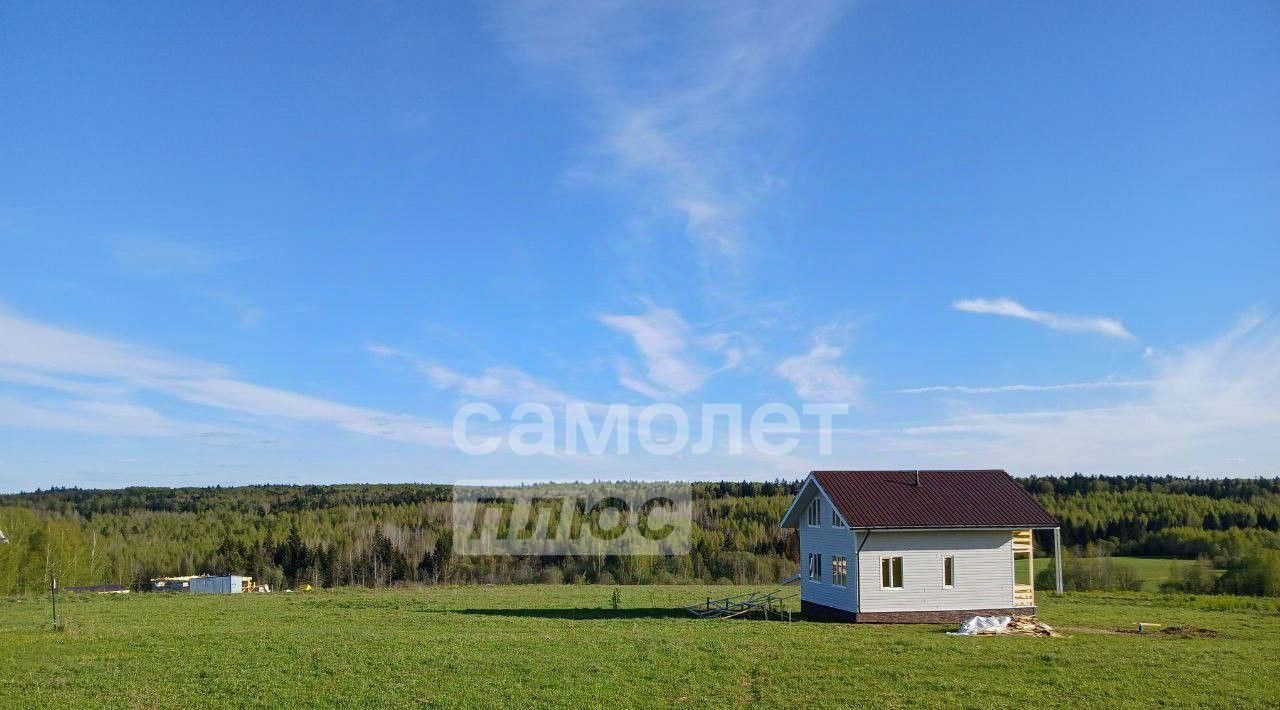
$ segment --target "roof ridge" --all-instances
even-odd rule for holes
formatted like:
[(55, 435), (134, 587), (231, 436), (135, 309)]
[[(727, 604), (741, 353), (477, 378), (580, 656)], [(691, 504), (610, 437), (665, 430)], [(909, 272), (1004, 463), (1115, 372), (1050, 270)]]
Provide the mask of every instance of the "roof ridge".
[(917, 472), (924, 473), (1004, 473), (1008, 475), (1004, 469), (865, 469), (814, 469), (809, 473), (861, 473), (865, 474), (886, 473), (913, 473)]

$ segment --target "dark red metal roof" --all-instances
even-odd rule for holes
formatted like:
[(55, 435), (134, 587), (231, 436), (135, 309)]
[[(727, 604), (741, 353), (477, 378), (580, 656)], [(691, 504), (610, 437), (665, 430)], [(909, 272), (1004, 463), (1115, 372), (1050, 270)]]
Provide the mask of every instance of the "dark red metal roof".
[(1059, 523), (1003, 470), (973, 470), (964, 471), (813, 471), (812, 475), (840, 512), (849, 526), (855, 528), (1017, 527), (1056, 527)]

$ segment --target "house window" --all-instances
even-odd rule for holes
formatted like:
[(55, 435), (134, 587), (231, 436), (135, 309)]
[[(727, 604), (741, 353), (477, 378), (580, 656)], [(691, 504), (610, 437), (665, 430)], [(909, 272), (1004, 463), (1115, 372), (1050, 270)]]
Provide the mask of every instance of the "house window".
[(842, 517), (839, 513), (835, 511), (833, 506), (832, 517), (832, 526), (838, 528), (847, 528), (846, 524)]
[(882, 589), (897, 589), (903, 587), (903, 558), (899, 556), (881, 558), (881, 567)]
[(816, 497), (811, 503), (808, 512), (808, 525), (811, 527), (816, 527), (820, 526), (820, 502)]
[(845, 588), (847, 580), (847, 558), (843, 556), (834, 556), (832, 559), (832, 585)]
[(808, 570), (808, 580), (815, 582), (821, 582), (822, 556), (820, 553), (809, 553), (808, 560), (809, 565)]
[(945, 556), (943, 559), (943, 588), (952, 588), (954, 585), (954, 557), (950, 556)]

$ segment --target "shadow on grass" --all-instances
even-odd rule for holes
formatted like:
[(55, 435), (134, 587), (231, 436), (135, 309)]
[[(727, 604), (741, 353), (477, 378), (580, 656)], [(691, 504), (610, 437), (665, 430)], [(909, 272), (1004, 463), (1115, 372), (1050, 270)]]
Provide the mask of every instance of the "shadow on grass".
[(583, 608), (474, 608), (457, 610), (456, 613), (491, 616), (582, 620), (686, 618), (695, 618), (684, 608), (633, 608), (611, 609)]

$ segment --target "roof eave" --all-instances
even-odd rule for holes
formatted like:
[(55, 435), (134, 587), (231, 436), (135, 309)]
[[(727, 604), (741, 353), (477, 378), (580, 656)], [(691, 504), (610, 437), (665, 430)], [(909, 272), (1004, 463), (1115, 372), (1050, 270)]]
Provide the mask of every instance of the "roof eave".
[(901, 531), (945, 530), (1016, 530), (1020, 529), (1047, 530), (1057, 529), (1061, 526), (1056, 523), (1052, 525), (1042, 524), (1011, 523), (994, 525), (988, 524), (962, 525), (938, 525), (916, 526), (888, 525), (883, 526), (867, 525), (849, 525), (849, 529), (860, 530)]

